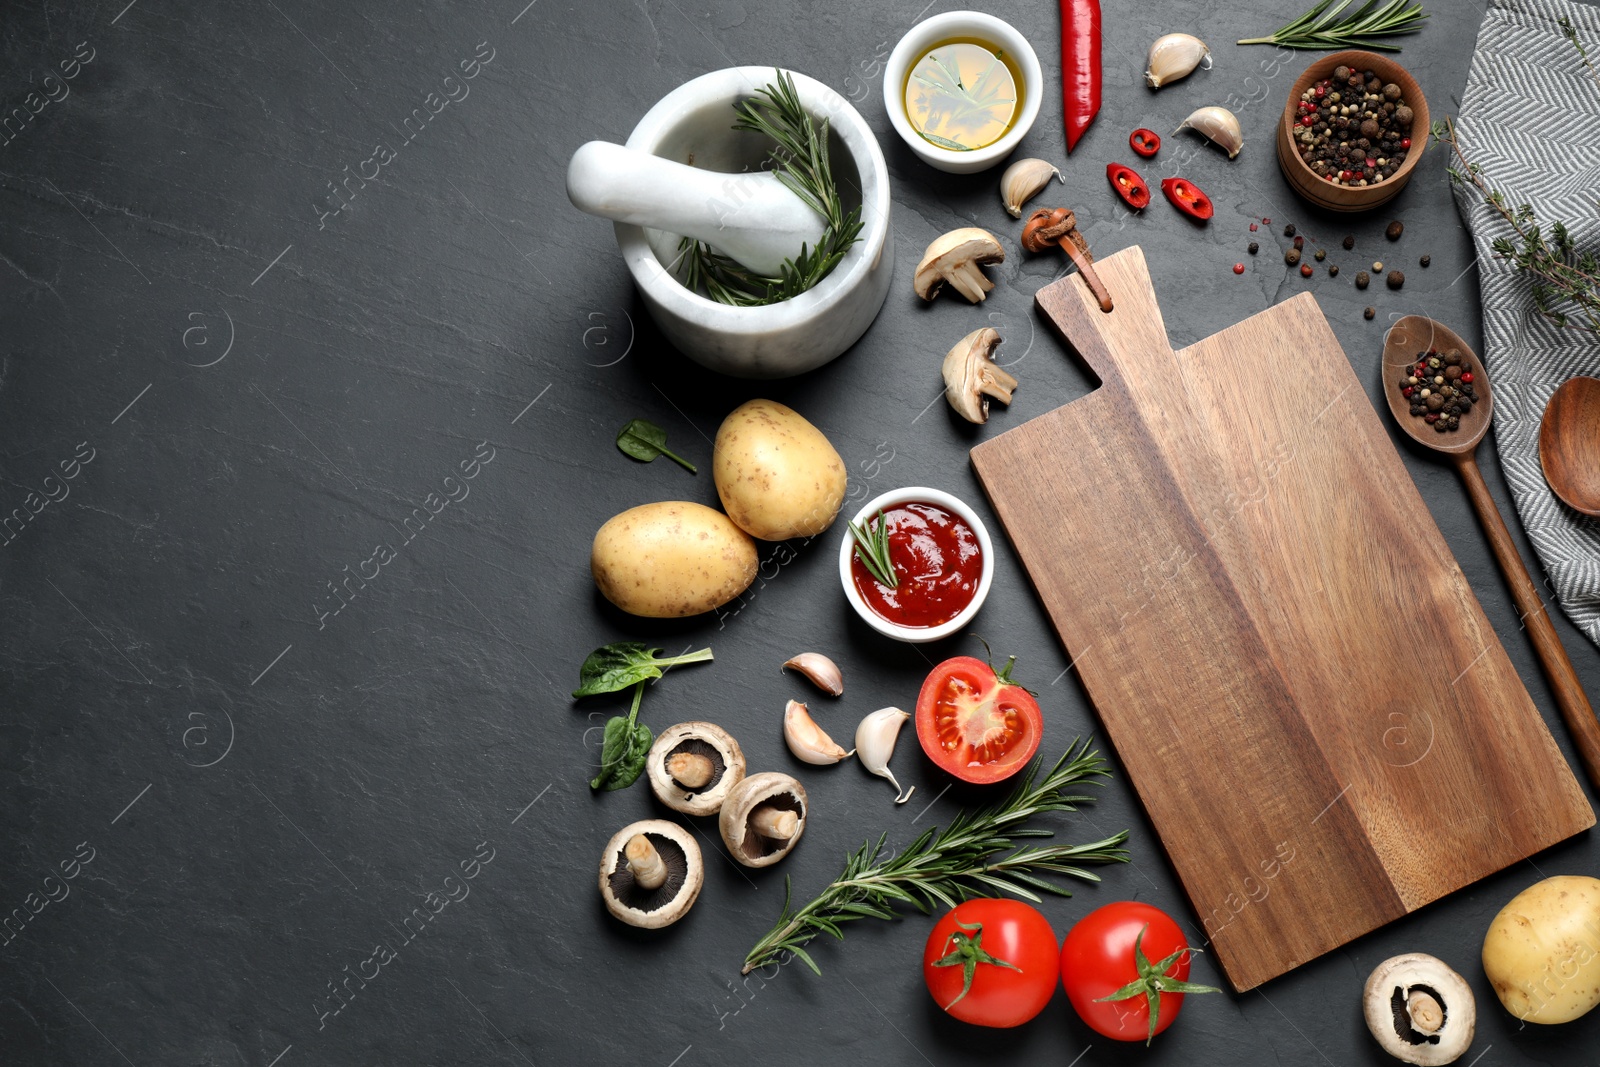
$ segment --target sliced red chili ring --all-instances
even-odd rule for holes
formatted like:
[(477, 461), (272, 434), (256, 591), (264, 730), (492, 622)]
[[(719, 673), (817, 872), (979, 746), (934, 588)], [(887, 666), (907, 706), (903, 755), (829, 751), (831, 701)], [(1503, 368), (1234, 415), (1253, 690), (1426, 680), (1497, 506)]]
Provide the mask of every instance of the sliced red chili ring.
[(1173, 177), (1164, 180), (1161, 187), (1167, 198), (1178, 210), (1194, 219), (1204, 221), (1213, 217), (1214, 209), (1211, 199), (1199, 188), (1185, 179)]
[(1139, 155), (1145, 158), (1154, 157), (1160, 149), (1161, 139), (1155, 132), (1147, 128), (1140, 128), (1133, 131), (1130, 137), (1130, 147)]
[(1150, 204), (1151, 194), (1148, 185), (1140, 175), (1129, 167), (1116, 163), (1109, 163), (1106, 169), (1108, 179), (1119, 196), (1134, 210), (1141, 210)]

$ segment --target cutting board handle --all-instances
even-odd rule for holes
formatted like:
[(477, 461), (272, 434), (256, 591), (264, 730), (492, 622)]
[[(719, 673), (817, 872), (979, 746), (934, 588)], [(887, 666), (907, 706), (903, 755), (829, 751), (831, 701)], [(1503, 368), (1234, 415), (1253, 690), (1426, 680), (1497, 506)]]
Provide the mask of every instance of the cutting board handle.
[(1144, 255), (1140, 246), (1132, 246), (1095, 262), (1095, 268), (1113, 298), (1114, 310), (1104, 312), (1077, 271), (1037, 291), (1035, 304), (1104, 384), (1127, 384), (1139, 371), (1165, 365), (1174, 359)]

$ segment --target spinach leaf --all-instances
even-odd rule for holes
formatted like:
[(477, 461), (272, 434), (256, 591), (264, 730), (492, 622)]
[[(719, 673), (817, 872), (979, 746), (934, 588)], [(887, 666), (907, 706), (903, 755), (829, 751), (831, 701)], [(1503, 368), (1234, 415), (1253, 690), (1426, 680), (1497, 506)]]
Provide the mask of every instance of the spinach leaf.
[(641, 680), (636, 686), (632, 706), (627, 716), (616, 716), (609, 720), (604, 729), (600, 772), (590, 783), (592, 789), (611, 791), (627, 788), (639, 778), (645, 767), (653, 738), (651, 730), (645, 725), (636, 721), (645, 683)]
[(620, 430), (616, 439), (617, 447), (626, 455), (644, 462), (650, 462), (663, 454), (676, 462), (692, 473), (697, 473), (697, 467), (666, 448), (666, 433), (664, 429), (644, 419), (632, 419)]
[(713, 660), (711, 648), (676, 657), (655, 658), (662, 649), (652, 648), (641, 642), (616, 642), (596, 649), (587, 657), (580, 669), (580, 686), (571, 694), (576, 698), (620, 691), (630, 686), (662, 676), (667, 667)]

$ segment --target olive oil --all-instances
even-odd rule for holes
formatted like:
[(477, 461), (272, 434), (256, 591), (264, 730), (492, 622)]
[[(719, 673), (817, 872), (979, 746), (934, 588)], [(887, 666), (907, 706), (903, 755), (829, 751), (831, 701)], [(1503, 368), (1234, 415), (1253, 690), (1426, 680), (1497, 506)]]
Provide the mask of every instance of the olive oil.
[(910, 67), (904, 89), (905, 110), (912, 127), (929, 142), (952, 151), (970, 151), (993, 145), (1011, 129), (1021, 111), (1022, 78), (1011, 57), (996, 45), (979, 39), (962, 37), (936, 43)]

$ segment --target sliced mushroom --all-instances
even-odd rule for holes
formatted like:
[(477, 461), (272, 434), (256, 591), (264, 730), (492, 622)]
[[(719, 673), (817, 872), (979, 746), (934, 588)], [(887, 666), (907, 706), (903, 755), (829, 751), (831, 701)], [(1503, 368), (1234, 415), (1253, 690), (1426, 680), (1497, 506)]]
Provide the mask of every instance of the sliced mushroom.
[(943, 361), (942, 372), (946, 387), (945, 395), (953, 409), (970, 423), (983, 424), (987, 420), (990, 396), (1008, 406), (1019, 380), (993, 363), (993, 352), (1003, 339), (994, 328), (982, 328), (967, 335), (948, 351)]
[(719, 726), (708, 722), (692, 721), (675, 725), (663, 731), (651, 747), (646, 765), (652, 791), (661, 802), (674, 810), (693, 815), (711, 815), (719, 811), (732, 787), (745, 777), (746, 760), (736, 740)]
[(641, 820), (625, 827), (609, 840), (602, 855), (599, 870), (598, 887), (610, 913), (627, 924), (646, 929), (662, 928), (676, 922), (693, 906), (703, 883), (702, 852), (693, 837), (677, 824), (663, 820)]
[(1423, 953), (1409, 953), (1385, 960), (1371, 973), (1364, 988), (1363, 1005), (1367, 1025), (1384, 1050), (1397, 1059), (1426, 1067), (1438, 1067), (1455, 1062), (1470, 1046), (1474, 1036), (1476, 1017), (1474, 996), (1464, 978), (1439, 959)]
[(804, 832), (808, 810), (808, 798), (804, 788), (795, 778), (776, 772), (762, 772), (748, 777), (733, 787), (720, 812), (719, 827), (723, 840), (734, 859), (747, 867), (765, 867), (778, 862), (792, 850)]
[(979, 270), (980, 265), (1002, 262), (1005, 257), (1004, 249), (994, 235), (982, 228), (970, 227), (951, 231), (934, 240), (928, 247), (914, 274), (914, 286), (917, 296), (932, 301), (947, 282), (971, 303), (983, 302), (993, 283)]

